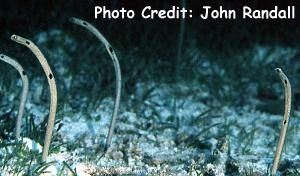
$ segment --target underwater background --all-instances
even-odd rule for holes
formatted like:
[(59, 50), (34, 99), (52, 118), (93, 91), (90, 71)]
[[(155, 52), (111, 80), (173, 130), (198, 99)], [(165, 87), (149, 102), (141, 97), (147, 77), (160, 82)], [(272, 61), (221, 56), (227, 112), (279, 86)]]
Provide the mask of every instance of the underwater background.
[[(254, 9), (272, 9), (276, 5), (283, 9), (292, 4), (296, 6), (296, 19), (286, 20), (245, 20), (240, 18), (233, 20), (202, 20), (196, 17), (184, 20), (145, 20), (136, 15), (135, 19), (94, 19), (94, 6), (105, 6), (109, 9), (134, 9), (137, 15), (146, 6), (150, 5), (154, 9), (169, 9), (173, 6), (182, 6), (182, 1), (149, 1), (133, 0), (129, 1), (111, 0), (67, 1), (37, 0), (19, 1), (0, 1), (0, 53), (4, 54), (16, 59), (26, 71), (29, 81), (29, 92), (22, 121), (21, 136), (26, 137), (25, 143), (20, 143), (14, 139), (15, 120), (17, 116), (22, 86), (22, 82), (17, 71), (2, 61), (0, 65), (0, 175), (39, 175), (46, 170), (52, 171), (47, 175), (110, 175), (231, 175), (269, 175), (278, 141), (281, 123), (284, 111), (284, 88), (274, 69), (280, 67), (288, 77), (292, 88), (292, 103), (290, 120), (284, 147), (278, 170), (279, 175), (300, 175), (300, 49), (300, 18), (298, 1), (239, 1), (235, 0), (213, 1), (184, 1), (187, 9), (192, 9), (197, 17), (202, 6), (207, 5), (239, 10), (246, 5)], [(38, 61), (28, 48), (21, 46), (10, 40), (12, 33), (28, 38), (37, 45), (45, 56), (56, 80), (58, 95), (57, 111), (49, 157), (46, 163), (39, 163), (41, 155), (39, 147), (28, 147), (28, 143), (43, 144), (49, 112), (50, 94), (46, 76)], [(69, 17), (76, 17), (88, 21), (102, 33), (112, 46), (119, 60), (122, 76), (121, 103), (111, 144), (104, 155), (104, 150), (115, 100), (116, 83), (113, 63), (103, 44), (91, 33), (69, 22)]]

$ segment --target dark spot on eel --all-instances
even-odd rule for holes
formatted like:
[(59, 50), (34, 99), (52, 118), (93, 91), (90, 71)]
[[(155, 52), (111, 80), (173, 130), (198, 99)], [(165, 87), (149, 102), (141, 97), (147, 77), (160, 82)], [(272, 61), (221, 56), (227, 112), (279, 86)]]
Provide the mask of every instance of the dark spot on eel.
[(112, 47), (109, 47), (109, 50), (112, 54), (113, 52), (113, 51)]

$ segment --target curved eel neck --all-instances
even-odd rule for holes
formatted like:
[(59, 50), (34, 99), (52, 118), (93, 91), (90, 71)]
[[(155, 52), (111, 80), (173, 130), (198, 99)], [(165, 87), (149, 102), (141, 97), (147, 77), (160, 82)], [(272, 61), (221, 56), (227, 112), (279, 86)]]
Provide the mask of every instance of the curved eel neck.
[(277, 170), (279, 163), (282, 151), (284, 144), (286, 134), (288, 126), (289, 119), (291, 107), (291, 86), (289, 81), (287, 77), (284, 73), (280, 68), (276, 68), (275, 70), (279, 76), (284, 86), (285, 104), (285, 109), (283, 119), (281, 125), (281, 129), (279, 138), (277, 146), (273, 163), (271, 173), (273, 176), (276, 175)]
[(105, 145), (104, 153), (105, 153), (109, 146), (110, 146), (115, 127), (116, 121), (117, 116), (120, 102), (121, 90), (121, 72), (119, 62), (117, 57), (114, 51), (109, 43), (103, 35), (92, 25), (86, 21), (76, 18), (72, 17), (74, 18), (70, 18), (70, 21), (73, 23), (83, 27), (94, 34), (105, 46), (107, 51), (112, 59), (115, 71), (116, 79), (116, 95), (113, 113), (112, 116), (109, 130), (106, 142), (106, 147)]
[(14, 59), (10, 58), (10, 57), (3, 54), (0, 54), (0, 60), (1, 60), (9, 64), (15, 68), (19, 73), (21, 77), (22, 81), (22, 92), (20, 98), (20, 102), (17, 119), (15, 131), (15, 135), (17, 139), (20, 137), (21, 129), (22, 118), (24, 113), (25, 106), (28, 93), (28, 91), (29, 83), (28, 78), (22, 66)]
[(50, 89), (50, 109), (46, 132), (44, 142), (42, 157), (42, 161), (46, 161), (47, 159), (51, 141), (52, 135), (55, 119), (57, 104), (57, 90), (55, 80), (51, 69), (46, 59), (42, 53), (36, 45), (31, 41), (27, 39), (20, 36), (14, 35), (12, 35), (11, 38), (12, 40), (29, 48), (33, 53), (36, 57), (40, 63), (46, 75)]

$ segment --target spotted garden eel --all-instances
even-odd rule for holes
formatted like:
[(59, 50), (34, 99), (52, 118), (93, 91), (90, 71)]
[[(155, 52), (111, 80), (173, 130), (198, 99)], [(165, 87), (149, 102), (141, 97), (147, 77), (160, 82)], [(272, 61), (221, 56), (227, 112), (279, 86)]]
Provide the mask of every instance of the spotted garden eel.
[(274, 176), (276, 173), (279, 163), (283, 147), (287, 130), (288, 126), (289, 119), (291, 107), (291, 86), (289, 81), (287, 77), (284, 73), (280, 68), (276, 68), (275, 70), (279, 76), (284, 86), (285, 104), (285, 109), (283, 119), (282, 121), (280, 134), (278, 142), (274, 159), (271, 174)]
[(106, 49), (110, 56), (113, 62), (114, 67), (115, 71), (116, 79), (116, 95), (113, 112), (110, 125), (105, 148), (104, 152), (107, 150), (110, 145), (115, 126), (117, 116), (120, 102), (121, 90), (121, 72), (118, 59), (113, 49), (110, 44), (106, 39), (94, 26), (87, 22), (83, 20), (76, 18), (72, 17), (71, 19), (70, 17), (70, 22), (71, 22), (78, 25), (83, 27), (91, 32), (105, 45)]
[(20, 138), (22, 117), (24, 113), (24, 109), (28, 93), (28, 91), (29, 83), (28, 78), (22, 66), (15, 60), (3, 54), (0, 54), (0, 60), (1, 60), (7, 63), (16, 69), (19, 73), (21, 77), (22, 81), (22, 92), (20, 98), (20, 102), (17, 119), (15, 131), (15, 135), (18, 140), (19, 136)]
[(46, 132), (44, 142), (42, 157), (42, 161), (46, 161), (48, 156), (49, 149), (51, 141), (54, 123), (55, 119), (57, 104), (57, 90), (55, 80), (51, 69), (46, 59), (42, 53), (36, 45), (31, 41), (20, 36), (16, 35), (12, 35), (10, 39), (29, 48), (37, 58), (41, 65), (47, 77), (48, 82), (50, 89), (50, 94), (51, 98), (50, 103), (50, 109)]

